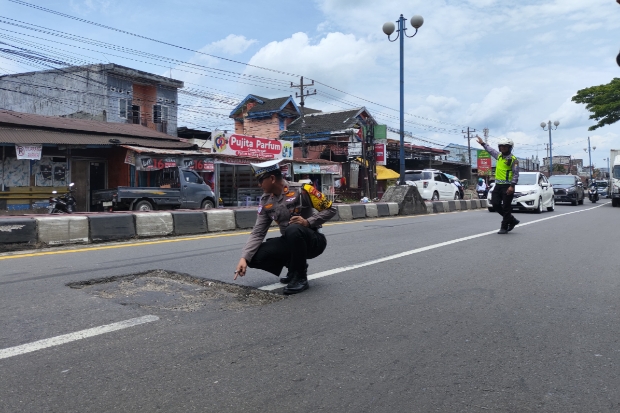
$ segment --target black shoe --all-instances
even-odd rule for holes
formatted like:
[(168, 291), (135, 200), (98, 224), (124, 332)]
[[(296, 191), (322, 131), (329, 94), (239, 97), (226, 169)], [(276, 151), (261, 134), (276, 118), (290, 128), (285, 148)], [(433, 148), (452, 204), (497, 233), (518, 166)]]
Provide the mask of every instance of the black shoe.
[[(285, 284), (289, 284), (292, 280), (293, 276), (291, 271), (288, 271), (285, 277), (280, 277), (280, 280), (279, 278), (280, 283)], [(308, 264), (306, 264), (306, 269), (305, 273), (307, 274), (308, 266)]]
[(284, 288), (283, 293), (285, 295), (290, 295), (300, 293), (304, 291), (309, 288), (309, 284), (307, 278), (308, 277), (304, 275), (300, 275), (293, 273), (294, 274), (293, 278), (289, 284)]
[(501, 228), (498, 233), (499, 234), (507, 234), (508, 232), (508, 230), (504, 228)]
[(507, 230), (508, 232), (512, 231), (516, 225), (517, 225), (521, 222), (515, 218), (514, 217), (512, 221), (509, 225), (508, 223)]

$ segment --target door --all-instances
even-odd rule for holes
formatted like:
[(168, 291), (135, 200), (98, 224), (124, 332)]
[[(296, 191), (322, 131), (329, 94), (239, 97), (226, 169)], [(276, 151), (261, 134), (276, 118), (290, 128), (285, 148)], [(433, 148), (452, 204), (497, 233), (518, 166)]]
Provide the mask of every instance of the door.
[(187, 171), (183, 170), (181, 178), (181, 189), (182, 193), (181, 200), (181, 207), (188, 209), (195, 209), (201, 207), (201, 203), (205, 194), (205, 188), (202, 180), (194, 171)]
[(74, 184), (74, 195), (76, 202), (76, 211), (81, 212), (85, 212), (89, 211), (90, 202), (89, 187), (90, 161), (73, 160), (71, 164), (71, 179)]
[(444, 174), (438, 174), (441, 180), (439, 184), (441, 198), (445, 200), (448, 199), (450, 200), (453, 199), (455, 186), (454, 186)]
[(92, 191), (102, 189), (106, 189), (106, 162), (90, 162), (89, 179), (89, 197), (88, 197), (90, 209), (92, 211), (97, 210), (98, 207), (102, 212), (103, 208), (101, 204), (96, 206), (92, 205)]
[(543, 205), (549, 207), (551, 206), (551, 200), (553, 196), (553, 191), (548, 182), (546, 177), (542, 174), (540, 174), (539, 177), (539, 183), (541, 186)]

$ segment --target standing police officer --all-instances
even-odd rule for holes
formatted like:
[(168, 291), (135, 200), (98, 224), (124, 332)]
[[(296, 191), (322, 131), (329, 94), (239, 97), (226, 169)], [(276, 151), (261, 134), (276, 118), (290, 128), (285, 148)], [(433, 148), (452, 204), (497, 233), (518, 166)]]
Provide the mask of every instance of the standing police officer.
[(506, 234), (512, 230), (520, 221), (515, 218), (512, 214), (512, 201), (514, 197), (514, 190), (519, 178), (518, 160), (512, 153), (514, 142), (508, 138), (500, 138), (498, 145), (499, 152), (488, 146), (479, 136), (476, 141), (497, 160), (495, 176), (495, 186), (492, 193), (492, 207), (503, 217), (500, 230), (497, 234)]
[[(264, 193), (260, 201), (256, 223), (242, 252), (242, 256), (236, 268), (235, 277), (245, 275), (247, 267), (261, 269), (279, 276), (284, 266), (289, 270), (285, 277), (280, 278), (280, 282), (287, 284), (283, 292), (286, 295), (299, 293), (309, 288), (307, 277), (307, 260), (318, 256), (326, 249), (326, 239), (321, 230), (322, 224), (333, 217), (337, 212), (330, 201), (310, 184), (290, 183), (283, 178), (278, 164), (280, 159), (251, 165), (255, 175)], [(263, 241), (273, 220), (279, 225), (281, 236)]]

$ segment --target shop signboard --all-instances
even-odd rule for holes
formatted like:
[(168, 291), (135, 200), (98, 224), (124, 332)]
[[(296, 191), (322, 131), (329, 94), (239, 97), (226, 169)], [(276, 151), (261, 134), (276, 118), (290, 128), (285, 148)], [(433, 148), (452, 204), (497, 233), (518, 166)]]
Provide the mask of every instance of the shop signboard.
[(379, 165), (386, 165), (386, 144), (379, 143), (375, 143), (375, 154), (376, 164)]
[(374, 128), (374, 137), (375, 141), (387, 141), (387, 126), (385, 125), (375, 125)]
[(491, 156), (489, 152), (485, 150), (477, 150), (477, 168), (479, 172), (490, 170), (492, 167), (492, 160)]
[(16, 144), (15, 147), (17, 158), (19, 160), (41, 160), (42, 149), (42, 145), (20, 145)]
[(126, 155), (124, 163), (132, 165), (135, 165), (136, 163), (136, 153), (133, 151), (128, 149)]
[(196, 159), (185, 158), (183, 161), (183, 167), (189, 169), (194, 170), (198, 172), (214, 172), (215, 168), (214, 164), (212, 159)]
[(293, 163), (293, 173), (296, 174), (317, 174), (321, 173), (321, 168), (319, 164), (307, 164)]
[(362, 144), (361, 142), (358, 142), (354, 143), (349, 143), (348, 146), (348, 155), (351, 156), (362, 156)]
[(224, 155), (265, 159), (293, 159), (293, 143), (288, 141), (283, 141), (275, 139), (259, 138), (250, 136), (234, 134), (221, 134), (213, 138), (213, 153)]
[(172, 157), (160, 157), (144, 156), (140, 156), (136, 161), (136, 169), (140, 171), (158, 170), (166, 168), (172, 168), (178, 166), (177, 159)]
[(342, 175), (341, 170), (341, 164), (331, 164), (329, 165), (320, 165), (320, 170), (321, 174), (331, 174), (340, 176)]

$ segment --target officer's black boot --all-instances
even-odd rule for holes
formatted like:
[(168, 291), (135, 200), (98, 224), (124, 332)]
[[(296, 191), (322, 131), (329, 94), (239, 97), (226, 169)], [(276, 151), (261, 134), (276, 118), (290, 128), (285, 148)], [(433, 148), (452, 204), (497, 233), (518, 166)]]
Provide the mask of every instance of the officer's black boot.
[(507, 228), (503, 225), (502, 225), (498, 233), (499, 234), (507, 234), (508, 232)]
[(513, 217), (511, 222), (512, 223), (508, 224), (507, 229), (508, 232), (512, 231), (513, 228), (520, 223), (520, 221)]
[[(289, 270), (286, 275), (287, 276), (281, 277), (279, 278), (280, 283), (284, 284), (288, 284), (291, 282), (292, 278), (292, 272)], [(308, 266), (308, 264), (306, 264), (306, 269), (305, 273), (307, 274)]]
[(288, 285), (284, 288), (283, 293), (284, 295), (288, 295), (300, 293), (304, 291), (309, 288), (309, 284), (307, 279), (307, 275), (304, 273), (292, 272), (292, 278)]

